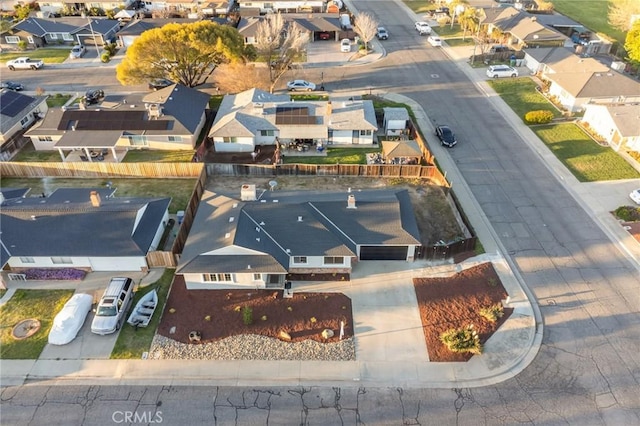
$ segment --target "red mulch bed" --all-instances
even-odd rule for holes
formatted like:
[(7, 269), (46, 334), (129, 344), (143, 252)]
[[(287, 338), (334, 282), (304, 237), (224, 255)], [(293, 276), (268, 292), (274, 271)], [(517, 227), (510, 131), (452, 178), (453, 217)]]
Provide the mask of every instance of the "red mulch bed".
[[(172, 286), (158, 330), (158, 334), (183, 343), (189, 343), (189, 332), (200, 331), (202, 343), (221, 340), (231, 336), (246, 334), (253, 334), (277, 338), (280, 331), (285, 330), (291, 337), (293, 343), (310, 339), (325, 343), (339, 342), (340, 321), (344, 321), (344, 340), (353, 336), (353, 327), (351, 299), (340, 293), (294, 293), (292, 299), (283, 299), (283, 290), (187, 290), (182, 276), (177, 275)], [(238, 306), (242, 307), (247, 306), (253, 309), (253, 325), (244, 325), (242, 312), (235, 311)], [(332, 329), (336, 335), (325, 341), (320, 334), (324, 329)], [(174, 335), (169, 333), (172, 327), (176, 327)], [(311, 322), (312, 317), (316, 317), (316, 323)], [(175, 309), (174, 313), (169, 312), (171, 308)], [(205, 320), (208, 315), (210, 320)], [(266, 320), (261, 319), (266, 315)]]
[(481, 308), (490, 306), (506, 298), (507, 294), (496, 272), (490, 263), (485, 263), (480, 265), (467, 269), (453, 276), (444, 278), (414, 278), (414, 285), (417, 298), (430, 361), (435, 362), (461, 362), (467, 361), (474, 355), (452, 352), (438, 339), (441, 333), (452, 328), (461, 328), (473, 323), (483, 345), (488, 339), (512, 313), (513, 309), (505, 308), (503, 317), (493, 324), (478, 313)]

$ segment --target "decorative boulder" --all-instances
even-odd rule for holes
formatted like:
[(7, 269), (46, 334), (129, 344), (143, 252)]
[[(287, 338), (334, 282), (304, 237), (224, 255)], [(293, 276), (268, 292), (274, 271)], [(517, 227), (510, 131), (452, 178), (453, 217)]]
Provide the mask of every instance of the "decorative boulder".
[(280, 331), (278, 335), (278, 337), (279, 339), (287, 342), (291, 342), (292, 339), (290, 335), (285, 331)]
[(201, 340), (201, 333), (198, 331), (191, 331), (189, 334), (189, 338), (190, 342), (200, 342)]
[(329, 329), (324, 329), (321, 334), (322, 338), (326, 340), (329, 339), (334, 336), (334, 334), (333, 330)]

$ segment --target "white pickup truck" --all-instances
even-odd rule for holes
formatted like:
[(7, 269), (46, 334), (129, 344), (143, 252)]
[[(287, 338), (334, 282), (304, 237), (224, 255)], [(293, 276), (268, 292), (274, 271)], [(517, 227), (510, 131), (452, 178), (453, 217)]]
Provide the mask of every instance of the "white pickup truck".
[(32, 60), (27, 57), (20, 57), (13, 60), (8, 61), (6, 64), (9, 70), (13, 71), (17, 69), (27, 69), (36, 70), (42, 67), (44, 64), (42, 60)]

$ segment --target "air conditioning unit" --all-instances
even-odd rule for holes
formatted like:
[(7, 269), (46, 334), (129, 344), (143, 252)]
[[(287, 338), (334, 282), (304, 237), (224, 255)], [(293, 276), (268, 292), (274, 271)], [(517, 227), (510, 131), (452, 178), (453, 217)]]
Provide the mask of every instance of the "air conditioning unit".
[(150, 104), (148, 108), (149, 118), (157, 118), (162, 116), (162, 106), (158, 104)]

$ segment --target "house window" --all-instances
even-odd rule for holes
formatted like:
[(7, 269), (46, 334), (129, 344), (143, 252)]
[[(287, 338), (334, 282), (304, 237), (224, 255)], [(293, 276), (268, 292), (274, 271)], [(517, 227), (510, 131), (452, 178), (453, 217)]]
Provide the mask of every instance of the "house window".
[(258, 273), (254, 273), (256, 274), (253, 274), (253, 280), (256, 281), (261, 281), (262, 279), (262, 275)]
[(130, 145), (135, 146), (147, 146), (148, 144), (147, 137), (143, 135), (131, 135), (133, 136), (128, 136), (128, 138)]
[(275, 131), (273, 130), (261, 130), (260, 133), (261, 136), (273, 136), (275, 135)]
[(27, 116), (22, 119), (21, 119), (20, 123), (22, 127), (23, 126), (26, 125), (29, 121), (29, 117)]
[(20, 37), (16, 36), (5, 36), (6, 43), (11, 44), (16, 44), (20, 41)]
[(38, 138), (40, 142), (52, 142), (53, 140), (51, 136), (39, 136)]
[(66, 41), (73, 41), (74, 39), (72, 35), (68, 33), (64, 33), (63, 35), (63, 39)]
[(69, 257), (52, 257), (51, 260), (53, 264), (71, 264), (73, 263), (71, 258)]
[(223, 142), (226, 143), (237, 143), (237, 137), (223, 137)]
[(29, 263), (35, 263), (35, 261), (33, 257), (20, 257), (20, 262), (24, 264)]
[(305, 256), (294, 256), (294, 263), (301, 264), (306, 264), (307, 262), (307, 257)]
[(182, 136), (168, 136), (168, 141), (171, 142), (182, 142)]
[(28, 36), (27, 39), (28, 43), (33, 44), (35, 44), (34, 40), (32, 36)]
[(368, 136), (372, 135), (372, 130), (360, 130), (360, 135), (363, 136)]
[(55, 33), (50, 33), (49, 35), (52, 40), (56, 40), (58, 37), (59, 36)]
[(324, 257), (324, 263), (325, 265), (332, 264), (343, 264), (343, 257), (339, 257), (328, 256)]
[(232, 274), (226, 273), (214, 273), (212, 274), (204, 274), (202, 275), (204, 283), (205, 282), (232, 282), (231, 275)]

